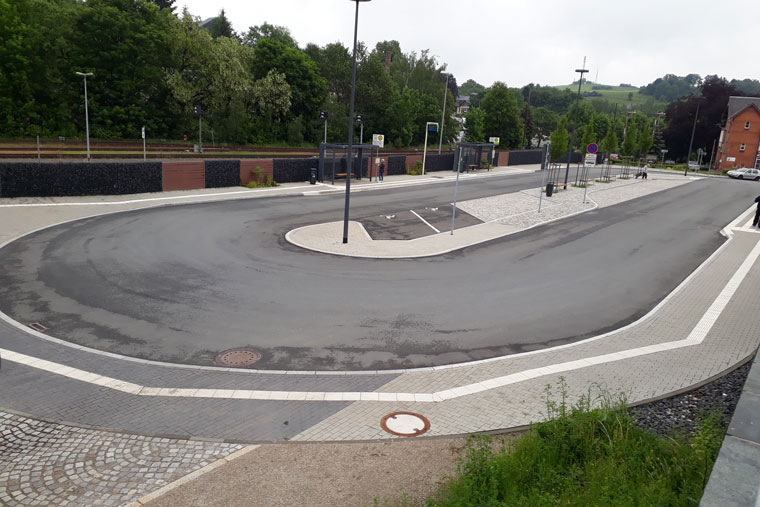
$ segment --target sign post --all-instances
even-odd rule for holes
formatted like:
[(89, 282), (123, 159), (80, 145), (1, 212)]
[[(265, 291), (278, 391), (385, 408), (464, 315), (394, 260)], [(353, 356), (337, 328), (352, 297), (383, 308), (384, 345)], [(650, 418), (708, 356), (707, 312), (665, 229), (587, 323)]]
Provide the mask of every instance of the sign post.
[(144, 160), (146, 160), (146, 141), (145, 130), (145, 126), (142, 127), (141, 135), (143, 142)]
[(425, 173), (426, 155), (428, 136), (429, 132), (437, 133), (439, 124), (434, 122), (426, 122), (426, 131), (424, 149), (423, 153), (422, 174), (423, 176)]
[(500, 141), (500, 137), (489, 137), (489, 142), (493, 143), (494, 147), (493, 145), (492, 149), (491, 159), (492, 163), (495, 157), (495, 152), (496, 146), (498, 146)]
[[(379, 149), (384, 147), (384, 135), (380, 134), (373, 134), (372, 139), (372, 143), (376, 148), (376, 157), (375, 162), (378, 167), (380, 162), (379, 157)], [(376, 181), (378, 180), (378, 176), (376, 174)]]
[(662, 160), (661, 164), (664, 168), (664, 157), (667, 152), (668, 154), (668, 149), (661, 149), (662, 156)]

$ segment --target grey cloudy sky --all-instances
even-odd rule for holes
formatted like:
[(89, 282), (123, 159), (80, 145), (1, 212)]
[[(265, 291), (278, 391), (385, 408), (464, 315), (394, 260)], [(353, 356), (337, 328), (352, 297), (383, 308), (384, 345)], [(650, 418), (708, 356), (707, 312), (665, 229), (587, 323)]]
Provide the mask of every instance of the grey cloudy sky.
[[(487, 86), (498, 80), (516, 87), (532, 82), (543, 84), (566, 84), (575, 79), (574, 70), (582, 65), (584, 55), (588, 57), (589, 79), (608, 84), (630, 83), (641, 86), (665, 74), (717, 74), (729, 79), (760, 78), (756, 39), (760, 0), (659, 0), (576, 2), (561, 0), (375, 0), (360, 3), (358, 38), (372, 48), (381, 40), (398, 40), (404, 53), (426, 49), (449, 68), (460, 84), (471, 78)], [(203, 18), (214, 17), (223, 7), (236, 32), (267, 22), (288, 27), (301, 48), (311, 41), (321, 46), (336, 41), (352, 46), (355, 3), (344, 0), (220, 0), (216, 3), (203, 0), (177, 0), (177, 6), (187, 5), (192, 14)]]

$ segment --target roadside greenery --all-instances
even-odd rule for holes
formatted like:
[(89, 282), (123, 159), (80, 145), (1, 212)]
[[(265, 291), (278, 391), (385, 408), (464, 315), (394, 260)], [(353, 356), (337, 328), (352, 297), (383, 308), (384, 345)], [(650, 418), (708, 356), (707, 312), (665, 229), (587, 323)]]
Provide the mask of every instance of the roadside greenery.
[(466, 456), (460, 461), (459, 475), (436, 496), (428, 500), (428, 507), (526, 505), (642, 505), (687, 506), (698, 505), (720, 447), (724, 432), (718, 413), (703, 417), (694, 435), (674, 435), (670, 438), (664, 438), (638, 428), (628, 414), (623, 400), (602, 399), (600, 408), (592, 408), (591, 395), (582, 396), (574, 406), (568, 406), (564, 382), (560, 380), (561, 401), (554, 402), (548, 385), (546, 402), (550, 420), (535, 425), (521, 437), (505, 442), (496, 450), (489, 436), (478, 436), (470, 439)]

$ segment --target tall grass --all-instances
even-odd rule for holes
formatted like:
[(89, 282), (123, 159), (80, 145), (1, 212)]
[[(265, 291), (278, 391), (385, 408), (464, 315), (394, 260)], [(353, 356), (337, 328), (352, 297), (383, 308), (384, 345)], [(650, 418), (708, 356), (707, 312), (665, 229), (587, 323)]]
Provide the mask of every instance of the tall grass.
[(566, 392), (563, 385), (561, 402), (555, 402), (547, 395), (547, 411), (553, 419), (533, 426), (526, 434), (495, 449), (488, 435), (470, 438), (466, 455), (460, 462), (458, 477), (426, 504), (430, 507), (458, 506), (615, 505), (661, 505), (666, 506), (698, 505), (722, 441), (724, 431), (717, 413), (704, 416), (691, 438), (684, 435), (663, 438), (636, 427), (629, 415), (622, 399), (602, 401), (600, 408), (592, 408), (591, 398), (585, 395), (572, 408), (567, 405)]

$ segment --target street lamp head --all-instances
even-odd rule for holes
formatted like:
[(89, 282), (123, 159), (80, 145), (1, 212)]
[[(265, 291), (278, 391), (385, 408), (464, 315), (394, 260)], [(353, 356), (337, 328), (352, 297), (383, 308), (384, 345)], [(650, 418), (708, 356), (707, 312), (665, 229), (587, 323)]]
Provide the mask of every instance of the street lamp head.
[(589, 70), (583, 69), (576, 69), (575, 72), (584, 73), (589, 72)]
[(91, 76), (94, 74), (90, 72), (90, 73), (75, 72), (76, 75), (83, 76)]

